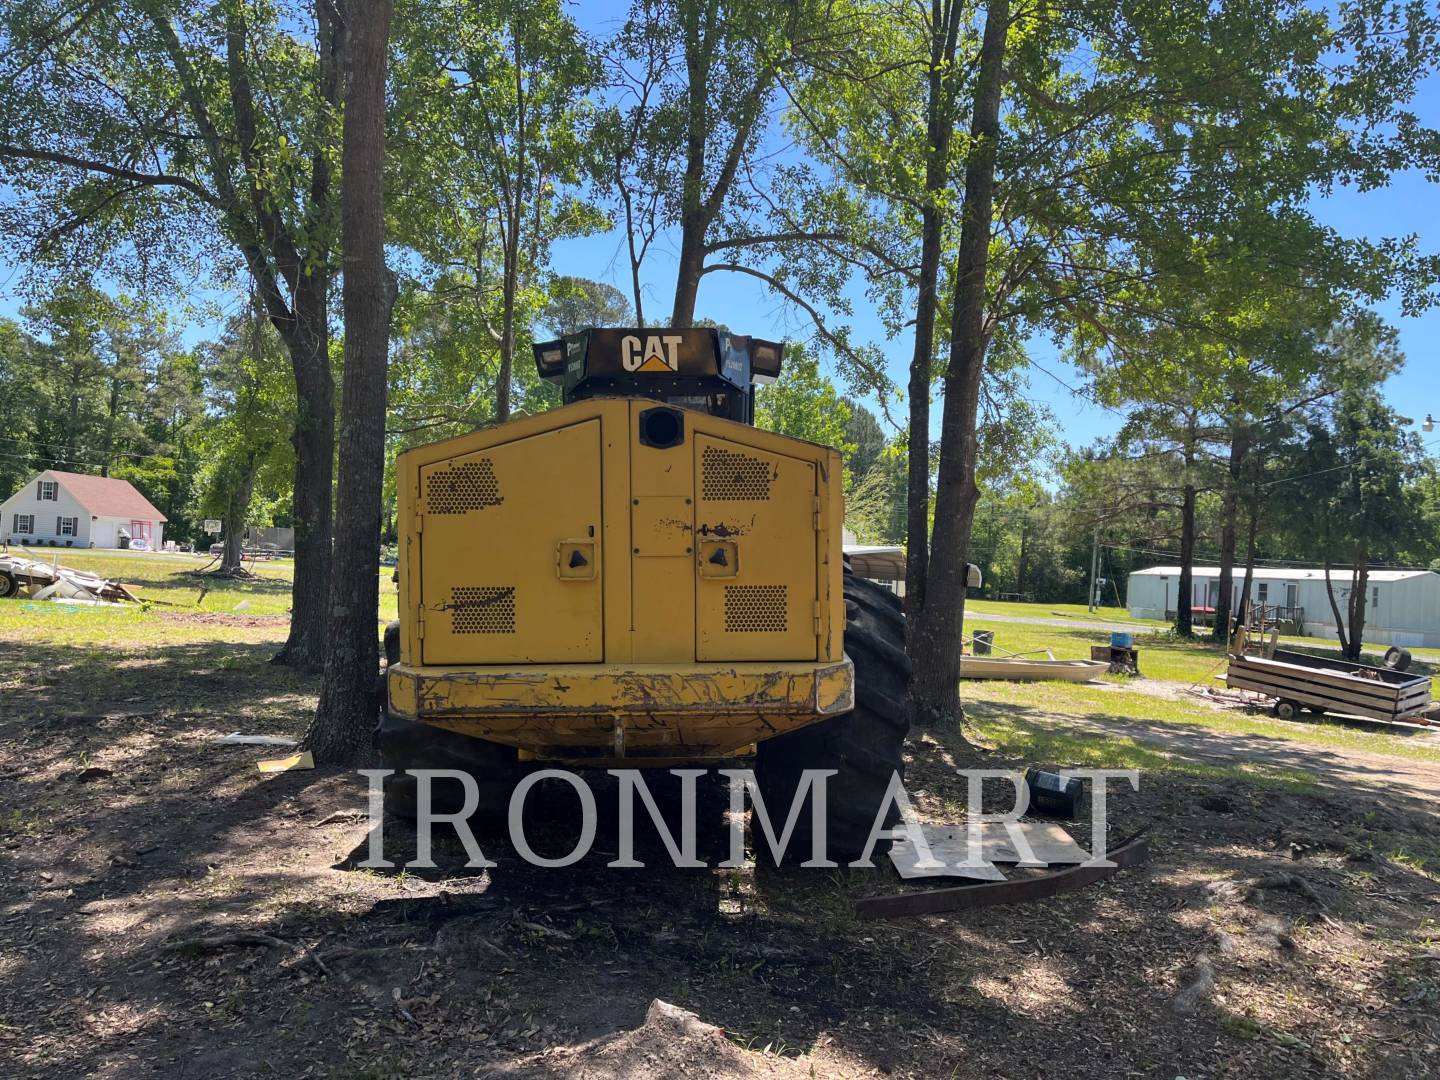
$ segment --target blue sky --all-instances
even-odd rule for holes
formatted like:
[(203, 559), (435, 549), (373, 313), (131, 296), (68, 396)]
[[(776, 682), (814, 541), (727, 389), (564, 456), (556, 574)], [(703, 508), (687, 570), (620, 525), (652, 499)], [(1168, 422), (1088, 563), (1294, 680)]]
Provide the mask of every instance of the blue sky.
[[(1418, 234), (1422, 251), (1440, 251), (1440, 190), (1417, 173), (1396, 175), (1388, 187), (1365, 193), (1341, 190), (1312, 204), (1316, 216), (1343, 236), (1373, 238)], [(770, 337), (804, 337), (810, 332), (807, 318), (768, 292), (761, 282), (732, 272), (706, 275), (700, 289), (697, 314), (728, 324), (737, 331)], [(1408, 361), (1403, 372), (1386, 385), (1386, 394), (1398, 411), (1419, 421), (1428, 412), (1440, 413), (1440, 308), (1414, 318), (1403, 317), (1395, 300), (1376, 307), (1398, 330)], [(1050, 406), (1063, 440), (1079, 446), (1114, 432), (1120, 418), (1089, 403), (1069, 389), (1083, 380), (1057, 360), (1048, 344), (1040, 343), (1034, 357), (1053, 375), (1031, 368), (1029, 395)], [(556, 244), (552, 261), (556, 271), (606, 280), (630, 294), (622, 233), (613, 232)], [(672, 238), (662, 238), (644, 267), (647, 311), (668, 313), (672, 296), (676, 247)], [(893, 380), (903, 386), (911, 343), (907, 337), (885, 342), (883, 327), (860, 301), (850, 322), (858, 339), (884, 344)], [(582, 28), (598, 37), (612, 34), (627, 5), (609, 0), (571, 5)], [(1422, 87), (1414, 107), (1425, 125), (1440, 128), (1440, 76), (1432, 76)], [(19, 303), (20, 270), (0, 259), (0, 316), (15, 316)], [(198, 336), (209, 329), (196, 327), (188, 337)]]

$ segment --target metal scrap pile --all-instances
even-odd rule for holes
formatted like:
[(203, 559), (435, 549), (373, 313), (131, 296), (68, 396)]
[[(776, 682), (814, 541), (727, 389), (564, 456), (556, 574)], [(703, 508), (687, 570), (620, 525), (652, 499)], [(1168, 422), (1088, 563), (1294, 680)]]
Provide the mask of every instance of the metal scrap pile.
[(90, 573), (61, 566), (57, 562), (49, 564), (0, 551), (0, 598), (27, 597), (32, 600), (52, 600), (61, 602), (89, 604), (129, 602), (140, 603), (139, 599), (121, 584)]

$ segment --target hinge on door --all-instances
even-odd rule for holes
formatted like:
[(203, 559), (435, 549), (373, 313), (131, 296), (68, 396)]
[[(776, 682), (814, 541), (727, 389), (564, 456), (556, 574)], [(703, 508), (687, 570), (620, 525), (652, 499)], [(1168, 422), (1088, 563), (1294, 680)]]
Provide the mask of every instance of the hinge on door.
[(817, 599), (813, 604), (812, 615), (813, 613), (813, 628), (816, 636), (820, 635), (822, 614), (822, 603)]
[(813, 503), (812, 526), (815, 531), (821, 530), (821, 516), (822, 504), (819, 496), (813, 496)]
[(423, 532), (423, 526), (424, 514), (423, 510), (418, 510), (415, 515), (415, 532), (418, 534)]
[(423, 641), (425, 634), (424, 635), (425, 622), (425, 610), (423, 606), (418, 609), (417, 628), (417, 638)]

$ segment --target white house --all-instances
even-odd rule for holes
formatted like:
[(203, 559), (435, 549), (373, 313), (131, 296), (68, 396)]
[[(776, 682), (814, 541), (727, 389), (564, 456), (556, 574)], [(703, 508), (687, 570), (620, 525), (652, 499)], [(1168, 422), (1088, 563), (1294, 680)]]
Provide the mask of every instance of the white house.
[(150, 550), (158, 550), (163, 544), (163, 527), (167, 519), (129, 481), (47, 469), (0, 504), (0, 538), (11, 544), (47, 545), (84, 548), (118, 548), (123, 540), (143, 539)]
[[(1440, 646), (1440, 574), (1421, 570), (1372, 569), (1369, 574), (1364, 636), (1366, 642), (1412, 646)], [(1256, 567), (1250, 596), (1253, 602), (1278, 608), (1280, 620), (1293, 622), (1306, 636), (1335, 637), (1335, 620), (1326, 589), (1323, 569)], [(1160, 566), (1130, 573), (1127, 586), (1128, 610), (1134, 618), (1171, 619), (1177, 609), (1179, 566)], [(1195, 566), (1192, 571), (1192, 609), (1198, 612), (1214, 611), (1218, 597), (1219, 567)], [(1349, 568), (1334, 568), (1330, 573), (1335, 596), (1343, 614), (1348, 602), (1351, 582)], [(1232, 612), (1238, 606), (1244, 575), (1244, 565), (1236, 566), (1232, 591)]]

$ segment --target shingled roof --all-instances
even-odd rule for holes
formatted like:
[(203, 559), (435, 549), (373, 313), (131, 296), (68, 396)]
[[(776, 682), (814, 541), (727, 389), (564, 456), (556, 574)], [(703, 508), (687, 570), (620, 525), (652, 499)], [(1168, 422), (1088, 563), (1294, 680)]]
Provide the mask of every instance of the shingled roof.
[(127, 480), (51, 470), (47, 470), (42, 476), (55, 479), (94, 516), (115, 517), (165, 522), (169, 519), (155, 507)]

